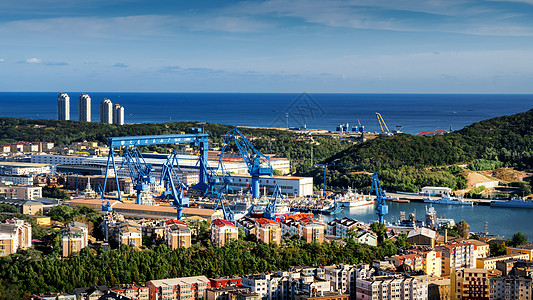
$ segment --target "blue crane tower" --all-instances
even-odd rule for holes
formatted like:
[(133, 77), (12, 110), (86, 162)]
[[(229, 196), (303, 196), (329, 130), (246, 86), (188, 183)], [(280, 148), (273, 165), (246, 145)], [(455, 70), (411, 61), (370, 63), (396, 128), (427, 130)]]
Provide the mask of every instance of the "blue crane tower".
[(164, 182), (165, 186), (165, 190), (162, 195), (162, 198), (172, 198), (172, 204), (176, 207), (177, 211), (177, 220), (181, 220), (183, 213), (183, 207), (189, 207), (189, 198), (183, 196), (183, 191), (189, 189), (177, 176), (176, 172), (174, 172), (175, 167), (179, 172), (180, 169), (177, 156), (177, 152), (173, 150), (162, 167), (161, 172), (160, 183)]
[(384, 224), (384, 216), (389, 213), (388, 212), (388, 206), (385, 201), (386, 200), (386, 196), (384, 192), (381, 188), (380, 182), (378, 177), (378, 173), (377, 172), (373, 174), (371, 186), (370, 195), (374, 191), (376, 195), (376, 213), (378, 217), (378, 221), (380, 224)]
[(123, 160), (121, 168), (125, 165), (127, 166), (137, 194), (135, 204), (142, 204), (141, 199), (142, 193), (149, 190), (149, 185), (155, 183), (155, 179), (152, 173), (154, 170), (151, 164), (146, 163), (146, 162), (142, 155), (135, 145), (126, 148), (123, 153)]
[(281, 192), (281, 188), (276, 183), (275, 189), (272, 195), (271, 199), (267, 205), (264, 211), (264, 217), (268, 218), (269, 219), (275, 219), (275, 210), (278, 200), (279, 199), (283, 199), (283, 196)]
[[(135, 153), (136, 147), (141, 146), (168, 144), (190, 144), (199, 147), (200, 152), (199, 161), (199, 183), (194, 186), (194, 188), (203, 191), (209, 188), (207, 159), (208, 157), (208, 134), (204, 132), (203, 128), (193, 128), (193, 133), (187, 134), (154, 135), (142, 136), (110, 137), (108, 140), (109, 153), (105, 173), (104, 185), (101, 191), (102, 204), (104, 199), (121, 200), (121, 194), (118, 176), (116, 176), (117, 172), (117, 168), (115, 160), (115, 153), (120, 151), (123, 148), (127, 148), (124, 152), (130, 152), (130, 156), (129, 160), (132, 165), (133, 170), (140, 170), (140, 173), (134, 173), (134, 182), (135, 186), (146, 184), (151, 181), (148, 170), (152, 167), (148, 167), (140, 153)], [(105, 195), (106, 186), (109, 175), (110, 167), (114, 172), (115, 180), (117, 188), (117, 197), (110, 197)]]
[(220, 191), (218, 194), (217, 202), (216, 203), (215, 209), (216, 211), (219, 207), (222, 209), (223, 213), (224, 219), (228, 221), (233, 222), (235, 221), (234, 213), (229, 206), (227, 202), (226, 196), (224, 192)]
[(221, 159), (229, 144), (234, 141), (247, 166), (249, 173), (252, 178), (252, 183), (251, 188), (252, 194), (252, 198), (255, 199), (259, 198), (260, 189), (259, 182), (259, 177), (262, 175), (272, 176), (273, 170), (270, 164), (270, 158), (259, 152), (241, 132), (236, 127), (225, 134), (224, 144), (220, 154), (220, 159)]

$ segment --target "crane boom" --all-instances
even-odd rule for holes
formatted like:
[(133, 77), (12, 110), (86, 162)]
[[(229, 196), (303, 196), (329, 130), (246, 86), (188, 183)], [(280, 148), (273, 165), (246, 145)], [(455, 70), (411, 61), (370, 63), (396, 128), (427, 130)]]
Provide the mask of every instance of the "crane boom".
[(133, 146), (125, 148), (123, 156), (124, 158), (121, 168), (125, 165), (127, 165), (131, 178), (134, 183), (134, 187), (137, 192), (137, 196), (135, 204), (142, 204), (141, 197), (142, 192), (149, 190), (149, 184), (155, 183), (155, 179), (151, 174), (154, 170), (151, 164), (146, 163), (145, 159), (142, 156), (137, 147)]
[[(390, 132), (385, 122), (380, 113), (376, 112), (376, 114), (382, 133), (385, 133), (390, 134)], [(385, 131), (384, 129), (385, 127)]]
[(173, 205), (176, 206), (177, 212), (177, 220), (181, 219), (183, 215), (182, 211), (183, 207), (187, 207), (189, 204), (189, 198), (183, 196), (183, 191), (189, 189), (176, 175), (174, 168), (180, 171), (179, 165), (177, 157), (178, 153), (174, 150), (173, 150), (162, 167), (161, 172), (160, 185), (163, 181), (165, 184), (165, 190), (162, 196), (173, 199)]
[(380, 224), (384, 224), (384, 216), (389, 213), (388, 212), (388, 206), (386, 203), (386, 196), (384, 192), (381, 188), (380, 182), (379, 181), (378, 174), (377, 172), (373, 174), (370, 193), (375, 192), (376, 196), (376, 212), (378, 216), (378, 220)]

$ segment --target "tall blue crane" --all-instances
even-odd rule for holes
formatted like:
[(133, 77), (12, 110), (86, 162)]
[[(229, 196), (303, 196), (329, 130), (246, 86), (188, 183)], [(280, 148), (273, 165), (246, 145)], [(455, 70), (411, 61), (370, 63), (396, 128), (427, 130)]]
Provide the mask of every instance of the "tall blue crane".
[(259, 152), (241, 132), (236, 127), (225, 134), (224, 144), (220, 154), (220, 161), (228, 146), (233, 141), (234, 141), (247, 166), (250, 175), (252, 179), (251, 192), (252, 190), (252, 198), (255, 199), (259, 198), (260, 189), (259, 182), (260, 175), (265, 175), (272, 176), (273, 172), (272, 166), (270, 164), (270, 158)]
[(283, 195), (282, 195), (280, 186), (276, 184), (274, 191), (271, 198), (264, 211), (264, 217), (271, 219), (275, 219), (275, 210), (278, 200), (279, 199), (283, 199)]
[(224, 192), (220, 191), (218, 194), (218, 199), (216, 203), (215, 209), (216, 211), (219, 207), (222, 209), (224, 217), (225, 220), (233, 222), (235, 221), (234, 213), (226, 202), (226, 196)]
[(133, 146), (132, 147), (128, 147), (124, 150), (123, 157), (122, 168), (125, 164), (129, 170), (130, 176), (134, 184), (134, 189), (136, 190), (137, 194), (136, 200), (135, 204), (142, 204), (141, 198), (141, 194), (149, 190), (149, 185), (155, 183), (155, 177), (151, 174), (154, 170), (151, 164), (147, 163), (140, 152), (137, 147)]
[(388, 206), (385, 201), (386, 200), (386, 196), (384, 192), (381, 188), (380, 182), (378, 177), (378, 173), (377, 172), (373, 174), (370, 193), (375, 192), (376, 196), (376, 215), (377, 213), (379, 223), (384, 224), (384, 216), (389, 213), (388, 212)]
[[(105, 212), (112, 212), (112, 207), (109, 200), (108, 199), (106, 204), (105, 199), (101, 198), (102, 207), (102, 211)], [(103, 193), (102, 188), (100, 184), (98, 184), (96, 188), (98, 194), (102, 194)]]
[(177, 213), (177, 220), (181, 220), (183, 213), (183, 207), (189, 206), (189, 198), (183, 196), (183, 191), (189, 189), (177, 176), (176, 172), (174, 172), (175, 167), (179, 173), (180, 169), (177, 156), (178, 154), (174, 149), (162, 166), (161, 172), (160, 183), (164, 182), (165, 186), (165, 190), (162, 196), (164, 198), (172, 198), (172, 202), (175, 207), (176, 205)]
[[(315, 166), (319, 166), (323, 167), (323, 189), (322, 196), (325, 197), (326, 195), (326, 177), (327, 167), (360, 167), (361, 165), (340, 164), (328, 163), (330, 164), (327, 163), (323, 164), (315, 164)], [(337, 159), (332, 162), (339, 160)]]

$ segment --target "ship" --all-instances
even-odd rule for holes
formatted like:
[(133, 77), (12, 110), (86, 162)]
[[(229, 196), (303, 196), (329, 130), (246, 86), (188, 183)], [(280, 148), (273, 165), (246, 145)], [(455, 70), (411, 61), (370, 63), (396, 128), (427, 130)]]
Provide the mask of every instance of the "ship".
[(429, 197), (424, 197), (423, 200), (424, 203), (440, 204), (453, 205), (473, 205), (473, 202), (462, 198), (451, 196), (447, 193), (443, 193), (439, 199), (432, 199)]
[(341, 196), (336, 199), (337, 203), (342, 207), (355, 207), (369, 205), (374, 204), (374, 200), (375, 199), (370, 196), (365, 195), (361, 195), (349, 188), (347, 193), (346, 194)]
[(342, 206), (337, 201), (333, 201), (335, 202), (329, 207), (321, 210), (318, 212), (322, 214), (329, 215), (337, 214), (341, 212), (342, 212)]
[(505, 201), (492, 200), (490, 203), (490, 206), (499, 207), (520, 208), (533, 208), (533, 200), (531, 199), (516, 198), (512, 198), (511, 200)]

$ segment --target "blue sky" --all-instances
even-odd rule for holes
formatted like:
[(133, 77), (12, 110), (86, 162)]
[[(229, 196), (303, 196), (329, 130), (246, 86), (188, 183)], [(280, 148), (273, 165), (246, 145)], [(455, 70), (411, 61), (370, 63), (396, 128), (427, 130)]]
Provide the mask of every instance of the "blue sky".
[(533, 0), (499, 1), (452, 0), (351, 0), (235, 1), (53, 0), (2, 0), (0, 4), (0, 91), (86, 91), (211, 92), (265, 92), (432, 93), (533, 93)]

